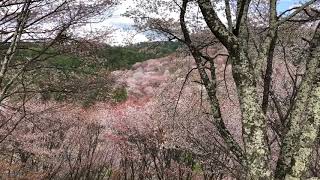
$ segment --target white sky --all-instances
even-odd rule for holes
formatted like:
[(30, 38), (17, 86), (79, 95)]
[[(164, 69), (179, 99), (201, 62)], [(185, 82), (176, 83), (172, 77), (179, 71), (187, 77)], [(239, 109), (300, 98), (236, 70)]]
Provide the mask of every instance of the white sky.
[[(113, 12), (111, 17), (107, 17), (102, 23), (92, 24), (91, 25), (86, 27), (86, 29), (89, 28), (93, 30), (95, 30), (102, 29), (102, 30), (107, 28), (112, 29), (111, 32), (112, 32), (107, 40), (108, 43), (114, 45), (123, 45), (132, 43), (136, 43), (145, 41), (149, 41), (143, 33), (137, 33), (133, 28), (134, 23), (133, 19), (124, 16), (123, 14), (131, 7), (135, 7), (133, 0), (124, 0), (122, 3), (117, 6)], [(280, 0), (278, 5), (279, 11), (283, 11), (283, 10), (288, 8), (294, 4), (300, 1), (296, 0)]]
[(131, 6), (135, 6), (132, 0), (125, 0), (120, 4), (118, 5), (112, 13), (112, 17), (106, 17), (104, 21), (100, 23), (93, 23), (86, 27), (86, 31), (88, 28), (94, 31), (97, 30), (110, 29), (111, 33), (107, 39), (107, 43), (111, 44), (112, 45), (123, 45), (133, 43), (143, 42), (149, 40), (142, 34), (144, 33), (137, 33), (133, 28), (134, 23), (133, 19), (132, 19), (123, 15)]

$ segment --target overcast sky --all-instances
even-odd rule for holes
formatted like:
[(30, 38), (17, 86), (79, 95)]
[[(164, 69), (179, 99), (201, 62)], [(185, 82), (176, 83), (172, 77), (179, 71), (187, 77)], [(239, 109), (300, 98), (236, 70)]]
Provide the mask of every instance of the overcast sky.
[[(108, 27), (113, 29), (109, 39), (109, 43), (113, 45), (122, 45), (130, 43), (135, 43), (149, 40), (142, 34), (144, 33), (137, 33), (133, 28), (133, 24), (134, 24), (133, 20), (127, 17), (123, 16), (123, 15), (128, 9), (129, 8), (134, 5), (132, 0), (126, 0), (116, 7), (111, 17), (107, 18), (101, 23), (93, 25), (91, 25), (91, 28), (95, 28)], [(297, 3), (301, 2), (301, 0), (279, 0), (278, 9), (280, 12), (285, 10), (291, 7)]]

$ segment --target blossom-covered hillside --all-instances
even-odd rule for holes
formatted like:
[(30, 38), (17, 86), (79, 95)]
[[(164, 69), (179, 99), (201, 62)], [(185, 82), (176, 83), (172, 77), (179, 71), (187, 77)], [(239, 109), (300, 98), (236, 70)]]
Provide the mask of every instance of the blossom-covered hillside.
[[(173, 54), (166, 57), (148, 60), (134, 64), (131, 69), (113, 71), (111, 74), (116, 81), (116, 85), (125, 88), (129, 97), (124, 101), (115, 103), (101, 102), (86, 109), (73, 104), (54, 102), (42, 102), (28, 101), (26, 110), (27, 121), (20, 116), (16, 116), (20, 110), (12, 108), (10, 112), (1, 113), (5, 116), (12, 116), (15, 121), (0, 130), (4, 135), (18, 122), (14, 132), (10, 133), (3, 143), (6, 151), (10, 151), (18, 148), (15, 158), (23, 158), (22, 164), (18, 161), (11, 166), (7, 161), (0, 162), (0, 172), (17, 171), (29, 178), (39, 178), (58, 177), (79, 179), (85, 174), (92, 178), (97, 178), (101, 175), (115, 179), (126, 176), (133, 176), (134, 174), (152, 179), (157, 176), (178, 178), (179, 177), (193, 177), (193, 179), (203, 179), (202, 176), (219, 176), (219, 170), (221, 166), (214, 161), (225, 161), (233, 158), (224, 152), (224, 147), (210, 115), (211, 111), (204, 88), (196, 70), (194, 60), (189, 56), (180, 56)], [(227, 61), (226, 56), (218, 56), (215, 60), (217, 83), (217, 96), (220, 104), (222, 116), (227, 127), (241, 145), (243, 144), (241, 134), (242, 128), (239, 104), (234, 81), (231, 74), (231, 66)], [(295, 69), (285, 64), (277, 63), (274, 68), (276, 94), (283, 94), (286, 87), (284, 82), (290, 78), (285, 68)], [(235, 169), (231, 171), (237, 171), (237, 164), (229, 164)], [(212, 49), (209, 53), (222, 53)], [(209, 63), (205, 66), (210, 67)], [(35, 161), (38, 165), (34, 166)]]

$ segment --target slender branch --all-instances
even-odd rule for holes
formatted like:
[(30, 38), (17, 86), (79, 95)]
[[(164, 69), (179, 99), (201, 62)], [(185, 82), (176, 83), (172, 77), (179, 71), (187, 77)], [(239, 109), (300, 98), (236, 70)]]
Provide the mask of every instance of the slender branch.
[[(216, 96), (216, 82), (215, 71), (214, 66), (211, 65), (211, 82), (205, 69), (206, 68), (202, 61), (203, 54), (199, 50), (193, 46), (185, 21), (185, 15), (187, 7), (188, 0), (183, 0), (182, 9), (180, 13), (180, 24), (185, 40), (187, 46), (188, 46), (191, 53), (195, 60), (197, 67), (198, 71), (206, 89), (208, 96), (210, 100), (212, 115), (214, 119), (214, 123), (217, 128), (219, 133), (230, 150), (235, 156), (243, 167), (246, 167), (245, 160), (243, 153), (243, 151), (239, 145), (235, 140), (232, 135), (227, 128), (221, 116), (221, 114), (218, 100)], [(212, 62), (213, 64), (213, 58), (207, 57)], [(204, 4), (201, 5), (203, 8)], [(210, 8), (212, 11), (211, 5)], [(207, 2), (203, 2), (206, 4)], [(227, 30), (223, 28), (227, 32)], [(200, 4), (202, 3), (199, 1)]]
[(228, 24), (228, 29), (230, 33), (234, 33), (232, 32), (233, 30), (232, 17), (230, 4), (230, 0), (225, 0), (225, 12)]
[(293, 12), (289, 15), (282, 19), (277, 22), (276, 26), (279, 26), (292, 18), (302, 11), (307, 7), (311, 5), (318, 0), (311, 0), (305, 3), (301, 6), (298, 8)]
[(15, 53), (18, 43), (20, 40), (23, 31), (27, 21), (30, 3), (30, 0), (27, 0), (24, 5), (17, 24), (16, 30), (13, 37), (13, 41), (11, 42), (10, 46), (7, 51), (3, 61), (1, 62), (0, 79), (0, 87), (2, 90), (2, 82), (3, 80), (9, 64), (13, 57)]
[(275, 25), (277, 22), (277, 9), (276, 5), (277, 1), (275, 0), (270, 0), (270, 18), (269, 27), (271, 27), (271, 28), (268, 35), (270, 38), (270, 40), (267, 45), (268, 46), (267, 59), (267, 65), (266, 72), (264, 78), (264, 85), (262, 105), (262, 110), (265, 115), (267, 112), (269, 101), (269, 96), (271, 83), (272, 79), (273, 65), (273, 61), (274, 51), (276, 46), (277, 38), (277, 32), (278, 30), (276, 26)]
[(229, 51), (236, 51), (236, 50), (238, 43), (237, 37), (233, 34), (229, 32), (229, 31), (222, 22), (219, 18), (217, 14), (213, 9), (212, 7), (213, 7), (210, 0), (199, 0), (198, 3), (199, 6), (206, 22), (208, 26), (211, 31), (220, 41)]

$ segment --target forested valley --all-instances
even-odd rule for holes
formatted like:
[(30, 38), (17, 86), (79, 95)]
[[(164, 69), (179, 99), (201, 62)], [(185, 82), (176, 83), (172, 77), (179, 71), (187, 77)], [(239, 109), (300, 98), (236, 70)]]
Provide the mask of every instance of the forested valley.
[[(78, 0), (0, 0), (0, 179), (9, 180), (226, 180), (320, 180), (320, 0), (287, 1), (283, 0)], [(116, 38), (126, 38), (125, 43), (115, 44), (109, 43)], [(144, 38), (138, 42), (133, 39), (138, 36)], [(105, 27), (106, 23), (111, 23), (112, 27)]]

